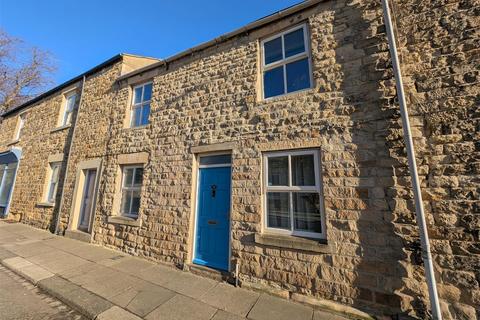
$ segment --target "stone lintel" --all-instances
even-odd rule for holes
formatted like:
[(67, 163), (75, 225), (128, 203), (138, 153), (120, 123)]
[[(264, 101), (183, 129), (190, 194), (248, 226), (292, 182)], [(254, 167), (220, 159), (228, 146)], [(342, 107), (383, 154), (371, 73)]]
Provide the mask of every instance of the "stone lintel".
[(146, 152), (138, 152), (140, 153), (122, 154), (118, 155), (118, 162), (120, 165), (137, 164), (144, 164), (148, 162), (149, 154)]
[(207, 145), (195, 146), (191, 147), (191, 153), (197, 154), (200, 153), (212, 152), (221, 151), (233, 150), (234, 149), (236, 144), (233, 142), (228, 142), (224, 143), (212, 144)]

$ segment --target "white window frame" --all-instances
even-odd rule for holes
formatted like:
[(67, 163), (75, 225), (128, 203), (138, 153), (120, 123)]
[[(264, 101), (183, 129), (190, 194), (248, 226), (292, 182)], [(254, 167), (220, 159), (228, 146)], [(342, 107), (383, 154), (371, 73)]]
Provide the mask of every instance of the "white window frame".
[(21, 132), (24, 127), (25, 123), (25, 118), (24, 120), (25, 114), (20, 114), (18, 120), (18, 122), (16, 130), (14, 139), (15, 141), (20, 139), (21, 135)]
[[(326, 229), (325, 220), (324, 203), (320, 173), (320, 157), (319, 150), (313, 149), (308, 150), (272, 152), (265, 153), (263, 156), (264, 164), (264, 174), (263, 178), (264, 192), (263, 196), (264, 212), (264, 232), (268, 233), (279, 234), (290, 236), (296, 236), (309, 238), (324, 239), (326, 238)], [(309, 193), (318, 193), (319, 199), (321, 226), (321, 233), (294, 230), (293, 203), (292, 194), (296, 192)], [(269, 192), (284, 192), (289, 193), (290, 230), (268, 227), (268, 215), (267, 196)], [(315, 186), (292, 186), (292, 179), (291, 156), (296, 156), (299, 155), (314, 155), (314, 162)], [(268, 159), (272, 157), (280, 157), (283, 156), (288, 156), (288, 186), (268, 186)]]
[[(49, 168), (48, 183), (46, 191), (45, 198), (46, 203), (55, 203), (56, 196), (58, 188), (60, 172), (62, 162), (53, 162), (49, 163)], [(53, 181), (55, 170), (57, 170), (56, 179), (58, 180), (54, 181)], [(53, 188), (52, 190), (52, 186), (53, 184)]]
[[(135, 109), (139, 108), (143, 109), (139, 116), (143, 117), (143, 110), (144, 106), (148, 104), (150, 105), (150, 110), (149, 115), (150, 117), (151, 110), (151, 97), (150, 99), (150, 100), (143, 100), (144, 98), (145, 86), (149, 85), (150, 84), (152, 85), (152, 89), (151, 96), (152, 98), (153, 94), (153, 82), (149, 81), (133, 87), (132, 93), (131, 108), (130, 113), (131, 111), (130, 120), (130, 127), (132, 128), (136, 128), (143, 127), (149, 124), (150, 120), (149, 119), (147, 124), (145, 124), (137, 126), (134, 125), (134, 120)], [(135, 103), (135, 90), (141, 87), (142, 89), (142, 95), (141, 99), (139, 103)]]
[[(310, 34), (306, 23), (297, 26), (276, 34), (261, 41), (261, 81), (262, 99), (267, 100), (291, 94), (309, 90), (313, 87), (313, 81), (312, 64), (310, 42)], [(305, 58), (308, 58), (310, 86), (306, 88), (295, 91), (287, 92), (287, 80), (286, 65), (288, 64)], [(284, 93), (275, 96), (265, 97), (264, 78), (265, 72), (278, 67), (283, 66)], [(303, 28), (304, 35), (304, 43), (305, 51), (285, 59), (284, 35)], [(280, 37), (282, 40), (282, 59), (265, 65), (265, 43)]]
[[(124, 191), (138, 191), (140, 194), (140, 200), (141, 198), (141, 193), (143, 185), (143, 174), (142, 177), (142, 185), (138, 186), (134, 185), (135, 174), (137, 169), (144, 169), (144, 165), (126, 165), (121, 167), (122, 173), (121, 189), (120, 196), (120, 209), (119, 211), (121, 216), (131, 218), (137, 219), (140, 212), (134, 214), (131, 213), (133, 201), (130, 201), (129, 213), (123, 212), (123, 203)], [(125, 180), (125, 175), (127, 169), (134, 169), (132, 180), (132, 186), (124, 186)], [(132, 197), (131, 192), (129, 197)], [(140, 211), (140, 206), (138, 210)]]
[[(77, 93), (76, 92), (72, 92), (65, 95), (64, 109), (63, 112), (62, 121), (60, 126), (64, 126), (71, 125), (73, 114), (76, 104), (77, 97)], [(69, 103), (70, 99), (72, 99), (73, 97), (73, 102), (70, 106)]]

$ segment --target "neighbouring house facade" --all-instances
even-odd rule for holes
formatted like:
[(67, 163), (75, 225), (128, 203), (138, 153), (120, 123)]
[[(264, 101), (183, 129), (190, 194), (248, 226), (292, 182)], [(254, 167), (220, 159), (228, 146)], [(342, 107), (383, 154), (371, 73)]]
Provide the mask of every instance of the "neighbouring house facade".
[[(375, 315), (396, 315), (428, 318), (429, 305), (413, 199), (390, 55), (380, 1), (307, 1), (165, 60), (119, 55), (24, 105), (4, 113), (0, 129), (0, 170), (4, 199), (0, 197), (0, 213), (35, 226), (189, 270), (204, 266), (236, 276), (243, 286), (268, 291), (300, 301), (315, 299), (341, 303)], [(431, 1), (393, 1), (393, 10), (428, 225), (442, 312), (448, 319), (475, 319), (480, 317), (479, 185), (480, 181), (479, 109), (479, 3), (474, 1)]]

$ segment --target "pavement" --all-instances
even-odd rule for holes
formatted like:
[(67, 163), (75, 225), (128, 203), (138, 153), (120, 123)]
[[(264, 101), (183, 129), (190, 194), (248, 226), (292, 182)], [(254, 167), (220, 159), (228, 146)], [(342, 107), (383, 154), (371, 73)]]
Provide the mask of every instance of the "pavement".
[[(242, 319), (261, 320), (338, 320), (347, 319), (340, 315), (266, 294), (240, 288), (221, 282), (124, 254), (121, 252), (55, 235), (20, 223), (7, 223), (0, 220), (0, 262), (5, 267), (26, 279), (46, 293), (59, 300), (89, 319), (108, 320), (153, 319), (170, 320), (238, 320)], [(5, 295), (5, 287), (2, 282), (0, 297)]]
[(34, 320), (38, 319), (47, 320), (59, 320), (63, 319), (82, 320), (87, 319), (59, 301), (47, 295), (28, 281), (2, 266), (0, 266), (0, 281), (1, 285), (0, 294), (0, 319)]

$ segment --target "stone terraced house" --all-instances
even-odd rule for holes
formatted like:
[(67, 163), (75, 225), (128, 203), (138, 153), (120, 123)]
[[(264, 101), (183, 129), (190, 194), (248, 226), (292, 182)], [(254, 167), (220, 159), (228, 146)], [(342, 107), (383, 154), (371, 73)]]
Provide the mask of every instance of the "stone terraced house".
[[(312, 0), (296, 5), (164, 60), (120, 54), (73, 79), (2, 115), (0, 126), (0, 215), (66, 236), (98, 244), (197, 273), (237, 279), (241, 285), (305, 302), (339, 303), (376, 315), (429, 318), (430, 310), (413, 197), (391, 56), (381, 1)], [(446, 319), (480, 319), (480, 95), (480, 2), (476, 0), (392, 0), (391, 5), (425, 211), (441, 310)]]

